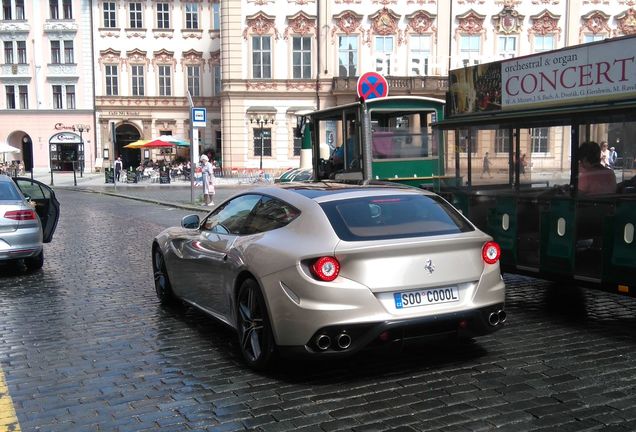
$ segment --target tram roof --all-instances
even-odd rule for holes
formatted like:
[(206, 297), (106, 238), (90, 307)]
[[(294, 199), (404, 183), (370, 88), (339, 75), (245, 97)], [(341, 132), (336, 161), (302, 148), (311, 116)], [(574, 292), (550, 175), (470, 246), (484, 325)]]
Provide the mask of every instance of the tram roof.
[[(434, 98), (419, 96), (390, 96), (386, 97), (370, 99), (365, 102), (369, 109), (389, 109), (398, 111), (401, 110), (409, 111), (430, 108), (439, 108), (446, 104), (444, 100)], [(324, 109), (301, 113), (305, 115), (318, 118), (340, 118), (341, 113), (348, 110), (355, 109), (360, 106), (361, 102), (356, 101), (351, 103), (325, 108)]]

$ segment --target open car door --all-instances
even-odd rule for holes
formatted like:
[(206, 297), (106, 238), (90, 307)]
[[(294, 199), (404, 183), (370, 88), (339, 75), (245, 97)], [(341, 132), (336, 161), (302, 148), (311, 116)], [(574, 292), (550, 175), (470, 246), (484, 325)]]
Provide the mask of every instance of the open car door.
[(35, 204), (35, 210), (41, 221), (43, 232), (43, 242), (48, 243), (51, 241), (59, 219), (59, 203), (55, 196), (54, 191), (48, 186), (36, 180), (20, 177), (15, 177), (14, 181), (25, 197)]

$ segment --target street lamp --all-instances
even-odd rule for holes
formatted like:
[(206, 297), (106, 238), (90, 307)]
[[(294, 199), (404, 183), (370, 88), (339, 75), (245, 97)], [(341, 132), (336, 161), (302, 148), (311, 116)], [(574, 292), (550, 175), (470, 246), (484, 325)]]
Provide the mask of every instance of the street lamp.
[[(85, 130), (88, 133), (90, 130), (90, 125), (84, 124), (77, 124), (73, 127), (79, 132), (80, 135), (81, 149), (80, 169), (80, 174), (82, 178), (83, 176), (84, 160), (84, 148), (85, 148), (83, 139), (82, 134)], [(78, 150), (78, 157), (79, 159), (79, 154), (80, 152)]]
[(250, 123), (257, 124), (260, 128), (260, 162), (259, 167), (262, 172), (263, 166), (263, 162), (264, 140), (264, 135), (263, 133), (264, 129), (264, 125), (267, 125), (269, 123), (273, 124), (274, 120), (266, 117), (262, 115), (258, 115), (250, 117)]

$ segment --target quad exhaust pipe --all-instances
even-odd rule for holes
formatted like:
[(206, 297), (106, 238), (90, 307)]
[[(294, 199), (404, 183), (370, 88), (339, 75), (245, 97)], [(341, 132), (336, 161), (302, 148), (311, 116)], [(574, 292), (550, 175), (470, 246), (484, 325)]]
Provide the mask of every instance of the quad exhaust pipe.
[(489, 318), (488, 316), (488, 321), (491, 326), (496, 326), (500, 324), (502, 324), (506, 321), (507, 315), (505, 311), (503, 310), (498, 310), (500, 311), (490, 313)]
[[(342, 350), (346, 350), (351, 346), (352, 342), (352, 338), (348, 333), (342, 332), (336, 336), (334, 341), (335, 343), (333, 347)], [(326, 334), (322, 333), (315, 337), (314, 342), (317, 348), (321, 351), (326, 351), (327, 349), (332, 348), (332, 340), (330, 336)]]

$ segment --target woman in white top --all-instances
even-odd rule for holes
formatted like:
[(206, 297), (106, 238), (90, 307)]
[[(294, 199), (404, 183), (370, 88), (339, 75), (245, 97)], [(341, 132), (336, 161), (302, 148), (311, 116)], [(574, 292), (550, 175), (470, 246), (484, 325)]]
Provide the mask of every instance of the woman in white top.
[(201, 167), (202, 171), (202, 180), (204, 200), (204, 204), (207, 206), (213, 206), (214, 204), (212, 198), (215, 193), (213, 182), (214, 173), (213, 172), (213, 165), (209, 162), (209, 158), (205, 155), (202, 155), (200, 158)]

